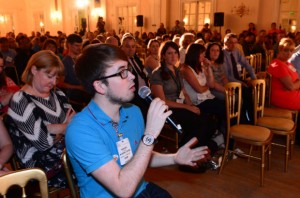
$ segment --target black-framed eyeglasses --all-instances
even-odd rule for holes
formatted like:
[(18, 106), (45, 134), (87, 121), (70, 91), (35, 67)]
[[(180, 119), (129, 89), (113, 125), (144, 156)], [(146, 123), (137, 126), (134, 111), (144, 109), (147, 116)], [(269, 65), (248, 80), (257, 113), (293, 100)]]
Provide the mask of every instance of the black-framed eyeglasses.
[(101, 80), (117, 76), (119, 76), (123, 79), (126, 79), (128, 76), (128, 72), (132, 72), (132, 68), (130, 65), (126, 68), (121, 70), (121, 71), (114, 74), (108, 76), (102, 77), (96, 80)]

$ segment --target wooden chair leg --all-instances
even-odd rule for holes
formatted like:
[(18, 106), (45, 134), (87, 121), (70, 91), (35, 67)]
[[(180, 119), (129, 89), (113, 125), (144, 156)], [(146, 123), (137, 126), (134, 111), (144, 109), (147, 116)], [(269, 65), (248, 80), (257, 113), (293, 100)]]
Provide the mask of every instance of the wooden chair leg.
[(270, 170), (271, 159), (272, 149), (272, 144), (271, 142), (268, 146), (268, 168), (267, 166), (268, 170)]
[(248, 161), (249, 163), (251, 158), (250, 157), (252, 153), (253, 147), (253, 145), (251, 145), (249, 151)]
[(295, 132), (291, 135), (290, 148), (290, 152), (289, 159), (291, 160), (292, 159), (293, 149), (294, 149), (295, 137), (296, 133)]
[(260, 183), (261, 187), (263, 186), (264, 182), (264, 175), (265, 161), (265, 145), (262, 145), (261, 150), (261, 178), (260, 176), (261, 180)]
[(286, 138), (286, 148), (285, 163), (285, 167), (284, 171), (287, 172), (288, 168), (289, 155), (290, 147), (290, 135), (287, 135)]

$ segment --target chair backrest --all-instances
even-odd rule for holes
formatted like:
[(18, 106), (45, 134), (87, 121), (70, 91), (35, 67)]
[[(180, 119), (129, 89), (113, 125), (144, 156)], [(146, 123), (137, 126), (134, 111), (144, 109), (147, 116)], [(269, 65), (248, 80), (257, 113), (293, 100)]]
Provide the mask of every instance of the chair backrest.
[(257, 64), (257, 58), (256, 54), (252, 54), (250, 55), (251, 59), (251, 65), (253, 68), (255, 73), (256, 70)]
[(256, 75), (258, 79), (264, 79), (265, 81), (266, 86), (265, 93), (265, 103), (266, 107), (270, 107), (271, 105), (271, 96), (272, 82), (271, 84), (272, 80), (272, 75), (270, 73), (266, 72), (258, 72), (257, 75)]
[(47, 179), (46, 175), (43, 170), (36, 168), (28, 168), (30, 169), (25, 169), (17, 171), (14, 171), (0, 177), (0, 195), (1, 195), (5, 198), (6, 196), (7, 191), (11, 186), (16, 185), (20, 186), (22, 189), (22, 197), (25, 198), (27, 197), (25, 191), (25, 187), (28, 182), (29, 181), (33, 179), (39, 181), (39, 184), (42, 198), (49, 198), (48, 189)]
[(67, 153), (65, 148), (62, 155), (62, 156), (64, 167), (65, 172), (67, 179), (69, 187), (72, 197), (72, 198), (76, 198), (80, 196), (78, 194), (77, 192), (79, 191), (77, 191), (75, 183), (72, 176), (72, 167), (68, 158)]
[(241, 103), (241, 90), (242, 88), (241, 83), (237, 82), (230, 82), (225, 85), (225, 92), (226, 104), (227, 122), (227, 130), (228, 132), (231, 125), (231, 120), (236, 119), (236, 123), (239, 124), (240, 122)]
[(262, 65), (262, 54), (260, 53), (256, 53), (256, 69), (255, 73), (257, 73), (261, 71)]
[(254, 112), (254, 123), (256, 126), (257, 120), (259, 117), (263, 117), (265, 100), (265, 96), (266, 84), (264, 79), (256, 79), (251, 81), (252, 87), (253, 104)]

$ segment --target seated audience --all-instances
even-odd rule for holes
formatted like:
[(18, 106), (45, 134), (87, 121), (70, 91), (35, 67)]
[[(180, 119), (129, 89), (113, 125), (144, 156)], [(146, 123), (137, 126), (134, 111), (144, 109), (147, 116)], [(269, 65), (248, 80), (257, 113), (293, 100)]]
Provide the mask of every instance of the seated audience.
[(144, 121), (146, 118), (148, 110), (148, 106), (144, 99), (141, 98), (138, 94), (139, 89), (143, 86), (148, 86), (148, 80), (146, 71), (142, 62), (136, 53), (137, 47), (136, 42), (134, 38), (131, 34), (127, 33), (126, 33), (121, 40), (121, 45), (120, 47), (127, 57), (128, 63), (132, 68), (132, 74), (136, 77), (134, 78), (135, 88), (135, 96), (131, 102), (132, 103), (140, 108), (144, 117)]
[(253, 112), (252, 93), (252, 89), (251, 87), (247, 85), (247, 81), (243, 81), (241, 78), (241, 72), (244, 67), (251, 79), (256, 79), (256, 76), (253, 68), (248, 62), (245, 57), (241, 54), (239, 50), (235, 48), (235, 44), (237, 43), (237, 37), (234, 33), (230, 33), (224, 36), (224, 46), (223, 50), (224, 56), (224, 65), (226, 75), (230, 83), (231, 82), (238, 82), (242, 83), (243, 86), (242, 91), (242, 95), (243, 101), (241, 117), (241, 123), (246, 123), (251, 124), (253, 121)]
[(76, 76), (75, 73), (74, 67), (76, 62), (77, 57), (81, 54), (82, 48), (82, 39), (79, 35), (75, 34), (70, 34), (67, 38), (67, 43), (68, 53), (64, 58), (62, 61), (64, 65), (64, 74), (60, 79), (60, 81), (58, 85), (59, 88), (63, 89), (67, 96), (74, 104), (74, 109), (79, 112), (82, 108), (82, 106), (76, 104), (86, 104), (90, 101), (90, 97), (84, 90)]
[(250, 22), (248, 25), (248, 30), (247, 31), (252, 33), (255, 34), (256, 37), (258, 33), (257, 31), (254, 23)]
[(192, 137), (197, 137), (199, 142), (198, 145), (208, 145), (212, 152), (212, 154), (217, 150), (217, 146), (215, 142), (211, 141), (210, 140), (213, 132), (208, 128), (210, 127), (207, 123), (206, 117), (201, 113), (199, 108), (192, 103), (182, 84), (182, 80), (179, 69), (175, 65), (179, 58), (179, 50), (177, 44), (171, 41), (163, 42), (160, 48), (160, 56), (161, 66), (155, 69), (152, 74), (150, 79), (151, 89), (154, 96), (164, 100), (169, 107), (173, 112), (172, 116), (180, 123), (184, 132), (180, 145), (188, 141)]
[(214, 78), (211, 67), (211, 62), (205, 58), (205, 48), (203, 45), (194, 43), (188, 46), (186, 56), (185, 63), (182, 67), (180, 72), (183, 79), (183, 84), (186, 91), (192, 103), (197, 106), (200, 110), (202, 114), (206, 114), (206, 116), (216, 116), (218, 122), (218, 128), (224, 135), (226, 131), (225, 127), (226, 119), (225, 102), (217, 99), (210, 91), (210, 87), (214, 87)]
[(179, 47), (180, 58), (180, 64), (183, 64), (185, 59), (186, 50), (189, 44), (194, 42), (195, 37), (194, 34), (190, 33), (184, 33), (180, 38), (179, 42), (180, 48)]
[(164, 23), (160, 23), (160, 25), (158, 29), (157, 30), (156, 36), (157, 35), (158, 36), (162, 36), (168, 33), (167, 32), (167, 31), (165, 27), (164, 28)]
[(211, 88), (211, 92), (212, 92), (214, 96), (220, 100), (225, 100), (225, 90), (224, 86), (228, 83), (228, 80), (224, 70), (224, 55), (220, 44), (216, 43), (210, 43), (207, 48), (206, 53), (206, 57), (211, 63), (211, 68), (213, 73), (214, 81), (214, 82)]
[(290, 59), (289, 57), (288, 63), (289, 61), (292, 65), (293, 63), (293, 65), (297, 71), (299, 78), (300, 76), (300, 52), (299, 50), (295, 52), (294, 52), (292, 56), (291, 57)]
[(267, 50), (266, 45), (267, 37), (266, 37), (267, 35), (265, 30), (260, 30), (258, 35), (256, 39), (256, 41), (253, 47), (253, 53), (260, 53), (262, 55), (261, 70), (264, 71), (266, 70), (266, 52)]
[(280, 33), (280, 31), (281, 30), (277, 29), (277, 24), (274, 22), (271, 23), (271, 28), (268, 32), (269, 35), (271, 35), (275, 33), (276, 34)]
[(105, 43), (107, 44), (111, 44), (117, 46), (118, 46), (118, 41), (115, 37), (111, 36), (109, 36), (108, 38), (107, 36)]
[(0, 52), (1, 52), (3, 56), (5, 61), (5, 65), (3, 66), (14, 66), (14, 60), (16, 56), (16, 51), (14, 49), (10, 49), (9, 46), (9, 42), (7, 38), (5, 37), (1, 37), (0, 40)]
[(0, 176), (4, 174), (8, 173), (9, 170), (3, 165), (9, 160), (13, 153), (13, 146), (9, 135), (6, 128), (3, 122), (1, 117), (0, 124)]
[(300, 82), (298, 73), (293, 64), (288, 62), (288, 60), (292, 55), (295, 47), (295, 43), (291, 39), (287, 38), (282, 38), (279, 44), (277, 58), (272, 61), (268, 69), (268, 71), (272, 76), (271, 104), (278, 107), (291, 109), (300, 110)]
[(20, 78), (26, 66), (28, 61), (30, 58), (34, 53), (35, 52), (31, 49), (30, 42), (29, 38), (25, 35), (19, 35), (21, 36), (17, 37), (18, 47), (16, 51), (17, 51), (17, 54), (15, 58), (15, 64), (19, 78)]
[(58, 75), (63, 69), (63, 65), (58, 56), (49, 50), (42, 50), (33, 55), (30, 59), (26, 67), (22, 76), (22, 80), (25, 84), (20, 91), (16, 92), (13, 96), (10, 103), (6, 121), (7, 126), (13, 142), (15, 152), (22, 168), (27, 168), (38, 167), (44, 170), (48, 179), (48, 185), (52, 187), (66, 187), (66, 179), (64, 175), (63, 166), (61, 158), (62, 152), (65, 147), (64, 140), (65, 129), (71, 118), (75, 114), (64, 93), (58, 89), (54, 89)]
[(149, 56), (146, 58), (145, 63), (145, 68), (147, 71), (149, 76), (151, 74), (153, 70), (159, 66), (159, 59), (158, 55), (159, 49), (160, 44), (158, 40), (152, 39), (151, 39), (148, 44), (147, 48), (149, 53)]
[(256, 38), (255, 34), (251, 32), (247, 32), (243, 41), (242, 44), (243, 51), (245, 56), (250, 56), (252, 54), (257, 53), (254, 50), (255, 38)]
[(54, 39), (49, 38), (45, 40), (42, 47), (42, 50), (50, 50), (58, 56), (59, 56), (60, 60), (61, 59), (62, 61), (63, 57), (61, 53), (59, 53), (57, 43)]
[[(282, 38), (279, 43), (277, 58), (273, 60), (268, 68), (268, 71), (272, 76), (271, 104), (278, 107), (283, 108), (298, 110), (300, 110), (300, 81), (298, 73), (296, 69), (292, 63), (288, 62), (289, 58), (291, 58), (295, 48), (295, 43), (289, 38)], [(298, 125), (296, 135), (296, 144), (300, 144), (300, 128)], [(298, 116), (298, 124), (300, 120), (300, 116)], [(299, 68), (299, 65), (296, 66)]]
[(225, 110), (225, 105), (226, 104), (215, 98), (215, 96), (211, 93), (209, 88), (214, 86), (214, 78), (211, 67), (211, 62), (205, 58), (205, 48), (203, 45), (194, 43), (188, 46), (186, 56), (185, 62), (181, 69), (180, 73), (183, 78), (183, 84), (186, 91), (193, 104), (199, 108), (201, 112), (211, 114), (217, 115), (220, 119), (224, 119), (225, 115), (226, 117)]
[(20, 89), (11, 78), (7, 77), (4, 70), (4, 62), (5, 62), (1, 53), (0, 54), (0, 114), (6, 113), (8, 108), (8, 103), (9, 105), (10, 100), (14, 93)]
[(143, 117), (138, 107), (128, 103), (134, 98), (134, 75), (129, 71), (132, 71), (128, 63), (128, 57), (117, 46), (103, 44), (89, 46), (83, 53), (76, 64), (76, 73), (86, 89), (93, 97), (91, 101), (83, 111), (74, 116), (67, 129), (66, 138), (67, 151), (79, 183), (80, 189), (80, 196), (83, 198), (106, 197), (153, 197), (170, 198), (171, 196), (168, 192), (153, 183), (144, 181), (143, 176), (148, 166), (153, 167), (157, 167), (178, 164), (196, 166), (198, 160), (202, 159), (206, 153), (206, 146), (193, 149), (190, 148), (193, 143), (197, 143), (195, 137), (174, 154), (161, 154), (153, 151), (154, 145), (167, 117), (172, 113), (161, 99), (154, 99), (149, 108), (148, 116), (146, 125), (144, 125)]

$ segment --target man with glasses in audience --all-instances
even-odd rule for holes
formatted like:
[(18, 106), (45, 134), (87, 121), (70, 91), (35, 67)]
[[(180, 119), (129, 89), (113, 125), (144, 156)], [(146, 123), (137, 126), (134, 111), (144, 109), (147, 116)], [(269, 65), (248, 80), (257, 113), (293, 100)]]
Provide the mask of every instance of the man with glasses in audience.
[(133, 99), (135, 90), (134, 75), (131, 73), (132, 69), (128, 64), (128, 59), (124, 52), (115, 46), (103, 44), (95, 44), (87, 47), (76, 63), (76, 73), (85, 88), (93, 97), (87, 107), (81, 112), (75, 115), (68, 126), (66, 134), (66, 140), (67, 152), (78, 180), (80, 188), (80, 194), (82, 198), (107, 197), (155, 197), (167, 198), (172, 196), (169, 193), (155, 184), (147, 182), (142, 178), (148, 166), (156, 167), (177, 164), (181, 164), (195, 166), (197, 161), (205, 157), (207, 153), (206, 146), (191, 149), (190, 147), (196, 142), (196, 138), (191, 139), (188, 143), (179, 149), (177, 153), (173, 154), (159, 154), (153, 151), (154, 145), (159, 134), (167, 118), (171, 113), (163, 101), (157, 98), (153, 100), (149, 108), (146, 125), (145, 127), (142, 115), (138, 107), (128, 103)]
[(235, 45), (238, 41), (237, 35), (232, 33), (230, 33), (224, 36), (224, 46), (223, 50), (224, 54), (224, 69), (226, 74), (229, 81), (230, 82), (238, 82), (242, 83), (243, 86), (242, 91), (243, 102), (241, 118), (241, 122), (244, 123), (252, 123), (253, 119), (253, 114), (252, 95), (252, 89), (247, 84), (247, 82), (242, 80), (241, 77), (242, 68), (245, 68), (247, 72), (251, 79), (256, 79), (256, 76), (253, 68), (248, 62), (245, 57), (241, 54), (239, 50), (235, 48)]

